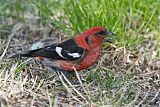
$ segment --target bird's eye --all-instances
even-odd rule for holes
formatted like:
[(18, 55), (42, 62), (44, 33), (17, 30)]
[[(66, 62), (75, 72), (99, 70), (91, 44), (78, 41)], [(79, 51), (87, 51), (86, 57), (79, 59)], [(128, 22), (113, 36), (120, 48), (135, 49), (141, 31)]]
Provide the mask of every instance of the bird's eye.
[(103, 31), (105, 30), (98, 32), (97, 34), (103, 35), (107, 34), (107, 31)]
[(89, 37), (88, 35), (85, 39), (86, 43), (89, 44), (90, 44), (89, 41)]

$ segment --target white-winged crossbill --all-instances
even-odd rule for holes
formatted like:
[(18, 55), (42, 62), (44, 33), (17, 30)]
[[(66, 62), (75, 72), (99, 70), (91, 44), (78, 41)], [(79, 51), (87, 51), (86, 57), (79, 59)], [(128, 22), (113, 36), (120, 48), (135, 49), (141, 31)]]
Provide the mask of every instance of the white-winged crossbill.
[(57, 44), (53, 44), (40, 49), (32, 50), (23, 53), (19, 53), (17, 54), (12, 56), (12, 58), (21, 57), (35, 57), (42, 61), (44, 65), (46, 65), (52, 69), (57, 70), (61, 70), (70, 72), (74, 70), (74, 68), (78, 71), (88, 68), (97, 62), (100, 56), (100, 51), (103, 43), (106, 42), (112, 42), (111, 39), (105, 37), (109, 35), (114, 35), (114, 33), (107, 31), (107, 29), (101, 26), (97, 26), (99, 27), (93, 27), (85, 31), (81, 34), (67, 40), (61, 43)]

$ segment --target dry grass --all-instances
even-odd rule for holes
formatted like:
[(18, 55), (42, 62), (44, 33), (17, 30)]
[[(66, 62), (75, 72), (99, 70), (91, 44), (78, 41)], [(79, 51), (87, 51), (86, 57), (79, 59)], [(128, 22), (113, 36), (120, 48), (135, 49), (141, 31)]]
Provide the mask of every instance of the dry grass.
[[(146, 38), (143, 43), (138, 46), (137, 45), (137, 49), (130, 51), (123, 47), (115, 48), (117, 49), (111, 48), (103, 51), (103, 55), (99, 63), (90, 69), (80, 73), (76, 73), (77, 79), (79, 82), (79, 84), (75, 84), (71, 83), (65, 78), (63, 74), (58, 73), (58, 75), (54, 72), (48, 72), (39, 62), (32, 59), (25, 59), (21, 60), (9, 59), (7, 57), (14, 53), (26, 50), (28, 50), (34, 42), (39, 41), (43, 42), (45, 45), (61, 41), (65, 34), (54, 29), (48, 25), (42, 26), (34, 26), (30, 23), (28, 24), (16, 23), (12, 29), (6, 30), (1, 32), (1, 52), (0, 61), (0, 103), (2, 107), (8, 106), (11, 107), (26, 106), (24, 107), (33, 106), (43, 107), (62, 106), (117, 106), (135, 106), (133, 105), (142, 106), (156, 106), (160, 105), (159, 93), (160, 89), (160, 60), (158, 54), (158, 45), (155, 41), (150, 38)], [(87, 82), (82, 82), (79, 76), (83, 77)]]
[[(17, 17), (7, 18), (0, 20), (1, 27), (0, 25), (0, 94), (0, 107), (17, 107), (21, 106), (27, 107), (31, 106), (44, 107), (53, 106), (57, 107), (84, 106), (90, 106), (94, 107), (101, 106), (105, 107), (120, 106), (126, 106), (130, 107), (135, 106), (147, 106), (156, 107), (160, 106), (160, 67), (159, 48), (159, 44), (153, 38), (159, 35), (159, 32), (155, 32), (149, 31), (151, 29), (146, 29), (144, 35), (137, 33), (144, 38), (143, 42), (133, 50), (130, 50), (125, 47), (121, 47), (115, 48), (112, 46), (108, 48), (102, 50), (102, 57), (97, 64), (87, 70), (83, 72), (76, 73), (76, 77), (74, 79), (80, 83), (74, 84), (65, 78), (63, 74), (59, 73), (58, 72), (58, 76), (55, 72), (50, 72), (38, 61), (34, 59), (9, 59), (8, 57), (13, 54), (19, 52), (31, 49), (32, 46), (39, 41), (45, 45), (56, 43), (61, 41), (66, 38), (65, 34), (58, 30), (53, 28), (53, 25), (47, 24), (42, 24), (42, 22), (39, 22), (39, 16), (35, 16), (29, 12), (24, 14), (25, 21), (22, 24)], [(140, 24), (135, 17), (133, 20), (136, 23), (125, 22), (130, 25), (126, 25), (130, 31), (126, 30), (126, 32), (130, 35), (128, 32), (138, 32), (135, 30), (140, 29), (136, 24)], [(126, 44), (131, 42), (131, 44), (135, 42), (133, 37), (132, 41), (125, 40), (121, 42), (128, 41), (121, 44)], [(119, 17), (119, 12), (111, 8), (110, 10), (114, 10)], [(84, 78), (86, 81), (82, 82), (80, 77)], [(131, 37), (138, 34), (132, 33)], [(111, 23), (115, 22), (114, 17)], [(79, 26), (80, 21), (78, 22), (76, 26)], [(150, 20), (153, 16), (148, 16)], [(146, 26), (147, 26), (150, 21), (149, 19)], [(135, 28), (130, 27), (132, 24)], [(24, 6), (21, 3), (19, 6)], [(20, 8), (19, 11), (24, 11)], [(45, 15), (49, 18), (48, 14)], [(113, 24), (107, 24), (111, 26)]]

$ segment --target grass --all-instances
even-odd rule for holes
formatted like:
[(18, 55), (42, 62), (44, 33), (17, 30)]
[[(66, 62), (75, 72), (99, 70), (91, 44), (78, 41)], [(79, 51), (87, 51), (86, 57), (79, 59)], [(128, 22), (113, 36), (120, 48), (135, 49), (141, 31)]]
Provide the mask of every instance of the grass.
[[(94, 0), (96, 1), (88, 0), (89, 1), (83, 0), (68, 0), (63, 2), (57, 1), (56, 5), (57, 4), (60, 8), (59, 11), (55, 10), (54, 12), (53, 10), (54, 6), (46, 6), (46, 5), (50, 4), (54, 4), (45, 2), (47, 1), (41, 0), (41, 2), (36, 2), (35, 5), (41, 14), (43, 14), (42, 19), (44, 15), (45, 16), (48, 17), (55, 26), (62, 28), (67, 32), (68, 30), (69, 34), (73, 34), (72, 32), (76, 33), (77, 34), (83, 32), (84, 30), (89, 28), (93, 26), (104, 26), (110, 30), (115, 32), (117, 35), (119, 39), (117, 41), (118, 46), (122, 46), (133, 47), (140, 43), (141, 42), (141, 38), (140, 34), (145, 33), (147, 33), (149, 29), (155, 29), (154, 26), (156, 26), (157, 22), (158, 22), (157, 17), (159, 13), (160, 8), (159, 10), (160, 5), (159, 1), (156, 2), (152, 0), (147, 1), (149, 2), (135, 0), (133, 1), (128, 1), (124, 0), (118, 1), (113, 0), (109, 1), (105, 0)], [(44, 10), (43, 7), (39, 8), (36, 3), (43, 5), (45, 4), (46, 7)], [(53, 18), (55, 14), (56, 18)], [(154, 19), (154, 21), (151, 20)], [(66, 19), (65, 21), (63, 20)]]
[[(56, 0), (27, 0), (29, 1), (21, 0), (9, 0), (3, 1), (0, 1), (0, 41), (1, 45), (0, 56), (0, 102), (1, 106), (7, 105), (18, 106), (22, 105), (29, 106), (72, 106), (135, 106), (133, 105), (139, 106), (158, 105), (159, 89), (160, 85), (159, 84), (160, 77), (159, 70), (160, 70), (159, 63), (159, 30), (160, 1), (151, 0), (143, 1), (135, 0), (131, 1), (125, 0), (71, 0), (62, 0), (64, 1)], [(31, 45), (35, 42), (40, 41), (50, 44), (59, 40), (66, 36), (72, 36), (80, 33), (93, 26), (103, 26), (116, 33), (117, 37), (114, 40), (114, 44), (116, 45), (116, 49), (108, 49), (108, 44), (104, 44), (104, 48), (102, 53), (102, 57), (97, 64), (90, 69), (83, 71), (85, 72), (78, 73), (77, 78), (79, 80), (79, 75), (87, 81), (82, 83), (74, 85), (66, 80), (61, 79), (63, 75), (57, 75), (54, 73), (49, 72), (38, 62), (31, 59), (29, 63), (27, 59), (21, 60), (12, 60), (7, 58), (10, 54), (30, 49)]]

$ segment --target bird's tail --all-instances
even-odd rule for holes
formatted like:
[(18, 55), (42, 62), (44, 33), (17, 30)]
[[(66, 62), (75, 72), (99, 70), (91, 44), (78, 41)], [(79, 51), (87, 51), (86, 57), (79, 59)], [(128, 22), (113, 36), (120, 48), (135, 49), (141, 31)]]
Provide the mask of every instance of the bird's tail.
[(16, 58), (29, 57), (36, 57), (35, 52), (39, 51), (40, 49), (41, 51), (41, 48), (39, 49), (27, 51), (23, 53), (18, 53), (11, 56), (8, 58)]

